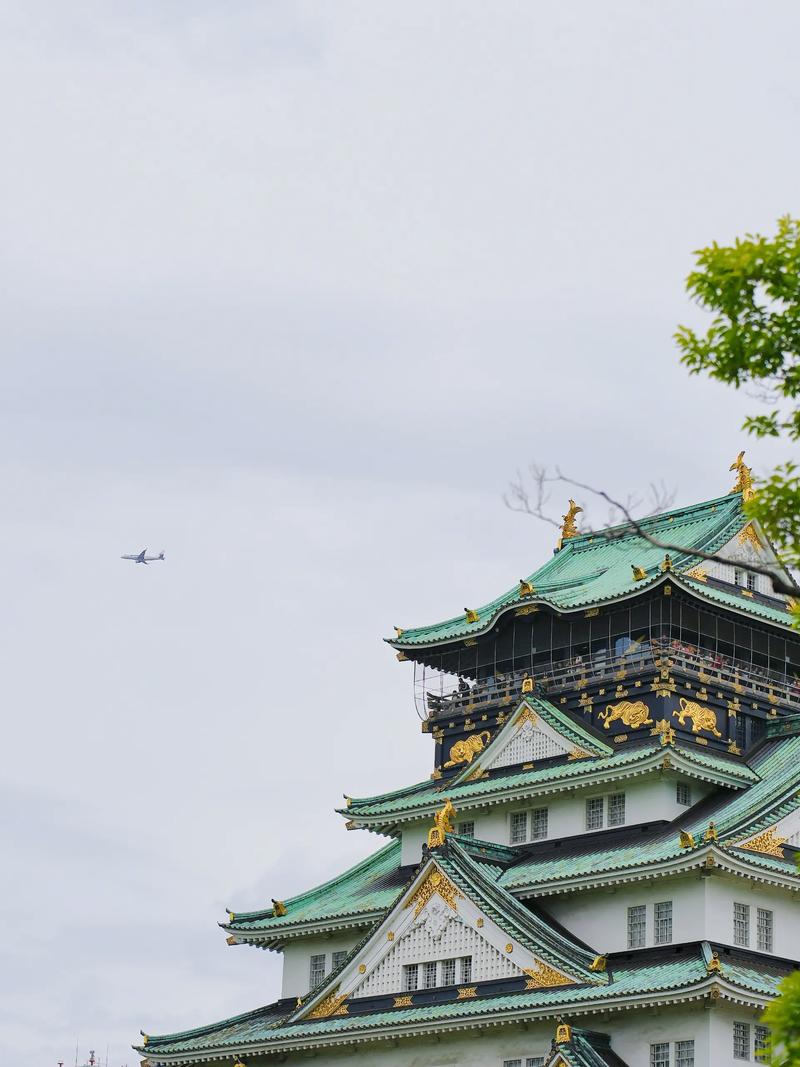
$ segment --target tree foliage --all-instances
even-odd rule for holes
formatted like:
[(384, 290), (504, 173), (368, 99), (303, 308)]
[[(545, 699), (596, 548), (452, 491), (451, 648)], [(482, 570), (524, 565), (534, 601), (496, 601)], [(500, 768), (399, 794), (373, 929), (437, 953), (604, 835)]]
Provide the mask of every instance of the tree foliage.
[(800, 972), (796, 972), (782, 980), (779, 987), (780, 995), (766, 1007), (762, 1022), (770, 1028), (770, 1052), (764, 1061), (775, 1067), (798, 1067), (800, 1063)]
[[(785, 217), (779, 220), (775, 236), (747, 235), (728, 246), (714, 244), (696, 252), (696, 269), (687, 277), (687, 289), (702, 309), (714, 316), (704, 334), (682, 325), (675, 334), (682, 361), (692, 374), (707, 373), (711, 378), (739, 387), (750, 387), (767, 408), (748, 417), (743, 428), (758, 437), (783, 438), (789, 444), (800, 439), (800, 221)], [(788, 565), (800, 567), (800, 480), (795, 463), (789, 457), (757, 485), (757, 495), (745, 505), (748, 513), (759, 521)]]

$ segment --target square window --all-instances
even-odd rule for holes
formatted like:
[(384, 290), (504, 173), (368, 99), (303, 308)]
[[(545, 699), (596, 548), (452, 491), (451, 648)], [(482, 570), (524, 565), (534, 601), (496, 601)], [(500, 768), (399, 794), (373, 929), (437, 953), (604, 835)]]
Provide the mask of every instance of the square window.
[(419, 964), (405, 965), (403, 968), (403, 991), (413, 991), (418, 989), (419, 979)]
[(588, 798), (586, 804), (586, 830), (589, 831), (603, 828), (604, 812), (604, 801), (602, 797)]
[(760, 951), (769, 952), (773, 952), (773, 911), (759, 907), (757, 910), (757, 949)]
[(619, 793), (608, 796), (608, 827), (625, 825), (625, 793)]
[(433, 961), (422, 964), (422, 987), (425, 989), (435, 988), (437, 984), (437, 962)]
[(695, 1063), (694, 1050), (694, 1040), (683, 1040), (675, 1042), (675, 1067), (694, 1067)]
[(627, 917), (627, 934), (628, 948), (640, 948), (645, 947), (646, 941), (646, 906), (641, 905), (628, 908)]
[(513, 812), (510, 817), (510, 842), (512, 845), (526, 842), (527, 838), (527, 825), (528, 819), (527, 812)]
[(348, 954), (347, 950), (343, 950), (339, 951), (332, 952), (332, 969), (335, 970), (341, 966)]
[(460, 980), (462, 984), (470, 982), (472, 978), (472, 956), (466, 956), (461, 958), (461, 975)]
[(527, 1057), (525, 1061), (525, 1067), (544, 1067), (545, 1061), (544, 1057)]
[(670, 1049), (669, 1043), (662, 1042), (650, 1045), (650, 1067), (669, 1067), (670, 1059), (669, 1051)]
[(466, 821), (458, 823), (457, 828), (458, 834), (465, 837), (474, 838), (475, 834), (475, 825), (474, 821)]
[(531, 840), (538, 840), (545, 839), (548, 834), (548, 808), (535, 809), (531, 813)]
[(655, 944), (664, 944), (672, 942), (672, 901), (654, 903), (654, 940)]
[(734, 945), (748, 948), (749, 942), (750, 906), (739, 903), (734, 903), (733, 909)]
[(769, 1039), (770, 1035), (768, 1027), (756, 1024), (754, 1027), (754, 1051), (757, 1057), (759, 1053), (765, 1053), (769, 1051)]
[(750, 1060), (750, 1023), (734, 1022), (733, 1027), (733, 1059)]
[(746, 582), (748, 590), (755, 591), (757, 587), (757, 577), (755, 573), (748, 571), (746, 578)]
[(310, 960), (310, 967), (309, 980), (311, 989), (315, 988), (324, 979), (325, 973), (326, 954), (319, 954), (311, 955)]
[(442, 962), (442, 985), (447, 986), (456, 985), (456, 961), (455, 957), (450, 959), (447, 959)]
[(677, 803), (686, 806), (691, 806), (691, 790), (689, 784), (684, 782), (678, 782), (676, 786), (676, 799)]
[(503, 1067), (522, 1067), (522, 1058), (517, 1058), (515, 1059), (508, 1059), (503, 1061)]

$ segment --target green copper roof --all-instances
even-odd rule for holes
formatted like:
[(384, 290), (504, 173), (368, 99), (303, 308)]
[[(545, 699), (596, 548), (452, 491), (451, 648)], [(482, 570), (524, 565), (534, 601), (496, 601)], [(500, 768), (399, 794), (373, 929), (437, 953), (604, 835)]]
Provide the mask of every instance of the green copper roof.
[(545, 1067), (552, 1067), (563, 1062), (568, 1067), (626, 1067), (625, 1063), (612, 1051), (609, 1035), (587, 1030), (570, 1027), (570, 1039), (566, 1042), (554, 1043), (550, 1054), (545, 1061)]
[(391, 904), (410, 873), (400, 876), (400, 841), (393, 841), (337, 877), (307, 892), (285, 900), (286, 915), (276, 917), (272, 908), (254, 912), (234, 913), (232, 920), (221, 926), (235, 935), (245, 935), (252, 932), (274, 931), (277, 939), (290, 933), (293, 928), (301, 929), (305, 926), (330, 920), (353, 916), (367, 922), (383, 913)]
[[(638, 773), (647, 761), (658, 763), (665, 753), (659, 740), (654, 738), (644, 743), (618, 748), (606, 756), (571, 760), (550, 760), (528, 770), (500, 768), (484, 778), (456, 783), (426, 780), (413, 787), (371, 798), (352, 799), (350, 806), (340, 811), (357, 823), (362, 820), (386, 826), (393, 820), (428, 815), (443, 805), (445, 797), (449, 797), (458, 811), (460, 805), (484, 802), (494, 796), (511, 800), (519, 795), (532, 796), (544, 791), (552, 792), (559, 786), (594, 780), (594, 775), (607, 776)], [(677, 742), (669, 751), (679, 756), (688, 774), (696, 769), (697, 777), (723, 784), (743, 786), (758, 780), (758, 775), (741, 760), (697, 746)]]
[(611, 1007), (632, 997), (679, 995), (713, 983), (724, 988), (727, 984), (759, 998), (774, 997), (779, 982), (788, 970), (776, 961), (744, 961), (722, 954), (723, 975), (709, 976), (702, 945), (672, 946), (669, 953), (621, 954), (619, 960), (609, 956), (609, 984), (553, 987), (380, 1011), (370, 1014), (339, 1015), (287, 1025), (281, 1021), (280, 1005), (274, 1005), (185, 1033), (149, 1037), (140, 1050), (159, 1062), (180, 1062), (220, 1052), (245, 1056), (252, 1051), (327, 1044), (339, 1037), (399, 1029), (413, 1034), (415, 1023), (426, 1032), (447, 1021), (496, 1020), (506, 1017), (548, 1018), (560, 1011), (591, 1009), (593, 1003)]
[[(501, 612), (524, 603), (548, 605), (556, 610), (567, 611), (588, 607), (636, 593), (665, 578), (660, 569), (666, 550), (655, 547), (628, 527), (615, 527), (598, 533), (582, 535), (565, 541), (563, 547), (546, 563), (526, 579), (535, 589), (534, 595), (521, 598), (518, 585), (494, 600), (477, 609), (477, 620), (468, 624), (464, 613), (437, 624), (404, 630), (400, 636), (386, 640), (398, 649), (432, 645), (481, 634), (493, 624)], [(672, 552), (674, 574), (668, 576), (683, 584), (680, 574), (700, 562), (692, 553), (692, 548), (715, 553), (747, 525), (740, 494), (729, 494), (714, 500), (673, 510), (642, 521), (640, 526), (659, 541), (678, 546), (682, 550)], [(793, 619), (787, 611), (764, 605), (753, 598), (721, 592), (703, 583), (686, 581), (686, 587), (699, 596), (734, 606), (739, 610), (790, 627)], [(632, 569), (634, 565), (647, 572), (647, 580), (634, 581)]]

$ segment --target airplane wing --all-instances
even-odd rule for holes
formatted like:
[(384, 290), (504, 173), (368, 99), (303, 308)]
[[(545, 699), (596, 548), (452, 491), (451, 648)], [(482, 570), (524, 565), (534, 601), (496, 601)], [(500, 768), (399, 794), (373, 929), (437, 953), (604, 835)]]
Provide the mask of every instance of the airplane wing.
[(145, 559), (147, 550), (146, 548), (141, 551), (141, 552), (136, 558), (138, 562), (145, 562)]

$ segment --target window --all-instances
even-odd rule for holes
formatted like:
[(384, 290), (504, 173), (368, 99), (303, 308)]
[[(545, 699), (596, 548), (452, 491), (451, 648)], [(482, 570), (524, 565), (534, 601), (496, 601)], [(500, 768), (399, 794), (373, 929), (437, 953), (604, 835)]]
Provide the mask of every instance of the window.
[(624, 825), (625, 821), (625, 793), (619, 793), (608, 796), (608, 827)]
[(326, 954), (319, 954), (311, 955), (310, 960), (310, 969), (309, 980), (311, 990), (315, 987), (324, 979), (325, 973)]
[(754, 1027), (754, 1050), (757, 1059), (760, 1059), (758, 1053), (766, 1053), (769, 1049), (769, 1029), (765, 1026), (756, 1024)]
[(650, 1044), (650, 1067), (669, 1067), (670, 1059), (669, 1050), (670, 1048), (669, 1043), (663, 1043)]
[(694, 1051), (694, 1040), (675, 1041), (675, 1067), (694, 1067), (695, 1062)]
[(646, 907), (643, 905), (628, 907), (628, 917), (627, 921), (628, 931), (628, 948), (640, 948), (645, 946), (646, 940)]
[(756, 574), (748, 570), (746, 578), (747, 589), (751, 591), (755, 591), (757, 587)]
[(759, 951), (769, 952), (773, 952), (773, 911), (759, 907), (757, 910), (757, 947)]
[(544, 1067), (545, 1061), (544, 1057), (527, 1057), (525, 1061), (525, 1067)]
[(750, 1026), (748, 1023), (734, 1022), (733, 1027), (733, 1059), (750, 1060)]
[(664, 944), (672, 942), (672, 901), (654, 903), (654, 938), (655, 944)]
[(452, 958), (451, 959), (447, 959), (442, 962), (442, 980), (441, 984), (444, 986), (456, 985), (456, 959)]
[(738, 586), (744, 585), (744, 572), (738, 568), (734, 568), (734, 583)]
[(510, 819), (510, 841), (511, 845), (523, 843), (527, 840), (527, 812), (512, 812)]
[(531, 813), (531, 840), (540, 840), (546, 838), (548, 833), (548, 808), (535, 809)]
[(419, 976), (419, 965), (414, 964), (403, 966), (403, 991), (413, 991), (418, 988)]
[(586, 831), (599, 829), (603, 828), (604, 801), (602, 797), (588, 798), (586, 804)]
[(437, 961), (425, 962), (422, 966), (422, 987), (425, 989), (435, 988), (437, 984)]
[(522, 1067), (522, 1058), (516, 1058), (514, 1059), (508, 1059), (503, 1061), (503, 1067)]
[(734, 903), (733, 908), (734, 943), (736, 946), (749, 947), (749, 926), (750, 906), (739, 903)]
[(341, 950), (332, 952), (332, 969), (335, 970), (341, 966), (348, 954), (347, 950)]
[(472, 978), (472, 956), (466, 956), (461, 958), (461, 983), (464, 984), (470, 982)]
[(678, 782), (676, 786), (676, 799), (677, 803), (686, 806), (691, 806), (691, 790), (689, 784), (684, 782)]
[(465, 821), (459, 823), (457, 827), (457, 831), (459, 835), (471, 838), (474, 838), (475, 834), (475, 825), (474, 821)]

